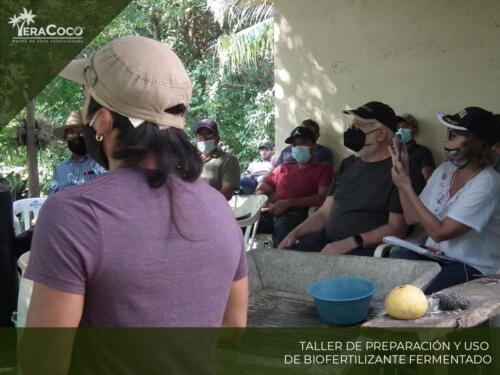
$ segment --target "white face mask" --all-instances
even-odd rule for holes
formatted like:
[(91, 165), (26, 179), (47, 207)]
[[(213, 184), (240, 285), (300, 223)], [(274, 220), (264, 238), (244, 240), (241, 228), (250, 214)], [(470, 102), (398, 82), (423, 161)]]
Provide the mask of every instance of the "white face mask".
[(209, 154), (210, 152), (214, 150), (216, 146), (215, 144), (215, 140), (207, 140), (205, 141), (197, 141), (197, 143), (196, 143), (198, 151), (199, 151), (205, 155)]

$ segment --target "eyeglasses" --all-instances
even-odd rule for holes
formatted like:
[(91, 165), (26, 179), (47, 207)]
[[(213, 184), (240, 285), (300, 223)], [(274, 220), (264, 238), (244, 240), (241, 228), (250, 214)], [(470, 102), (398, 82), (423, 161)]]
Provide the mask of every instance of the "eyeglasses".
[[(380, 130), (382, 127), (380, 126), (367, 132), (365, 132), (365, 135), (368, 135), (375, 132), (376, 131)], [(355, 128), (356, 128), (364, 132), (362, 129), (359, 125), (359, 123), (353, 123), (349, 126)]]
[[(376, 132), (376, 131), (381, 129), (382, 127), (380, 126), (377, 128), (370, 130), (367, 132), (364, 131), (361, 127), (359, 122), (353, 122), (350, 127), (352, 128), (356, 128), (362, 131), (366, 135)], [(369, 124), (367, 123), (361, 123), (364, 124)], [(375, 125), (376, 125), (376, 123), (372, 123)]]
[(81, 136), (83, 137), (83, 131), (66, 131), (65, 137), (67, 140), (71, 140)]

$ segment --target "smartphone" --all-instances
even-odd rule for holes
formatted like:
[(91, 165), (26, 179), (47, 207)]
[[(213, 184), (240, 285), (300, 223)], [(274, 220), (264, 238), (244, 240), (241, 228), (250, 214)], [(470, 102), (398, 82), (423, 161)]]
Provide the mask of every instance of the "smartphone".
[(397, 151), (398, 153), (398, 161), (401, 162), (402, 158), (402, 138), (400, 134), (396, 134)]

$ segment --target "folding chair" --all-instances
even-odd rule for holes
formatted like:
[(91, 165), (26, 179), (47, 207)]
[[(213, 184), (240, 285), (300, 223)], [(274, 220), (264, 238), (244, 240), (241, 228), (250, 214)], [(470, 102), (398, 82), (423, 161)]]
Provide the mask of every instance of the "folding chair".
[(244, 237), (247, 251), (252, 248), (260, 217), (261, 208), (267, 201), (267, 196), (263, 195), (253, 195), (249, 196), (235, 196), (229, 203), (231, 206), (236, 219), (240, 227), (245, 229), (245, 233)]

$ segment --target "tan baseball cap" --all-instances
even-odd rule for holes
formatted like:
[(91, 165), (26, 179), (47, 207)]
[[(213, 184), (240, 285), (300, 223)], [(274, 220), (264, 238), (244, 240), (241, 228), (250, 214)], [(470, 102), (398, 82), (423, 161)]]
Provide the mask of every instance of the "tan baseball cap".
[(64, 125), (56, 128), (55, 130), (54, 128), (54, 136), (60, 140), (64, 140), (66, 130), (72, 128), (84, 126), (84, 124), (81, 111), (72, 111), (66, 121)]
[(188, 106), (191, 99), (192, 91), (191, 81), (182, 63), (175, 53), (165, 45), (152, 39), (138, 36), (129, 36), (113, 40), (84, 60), (73, 60), (58, 74), (62, 77), (85, 85), (94, 99), (101, 105), (129, 118), (135, 128), (145, 121), (156, 123), (162, 128), (171, 126), (178, 128), (184, 128), (184, 116), (168, 113), (164, 111), (180, 104)]

